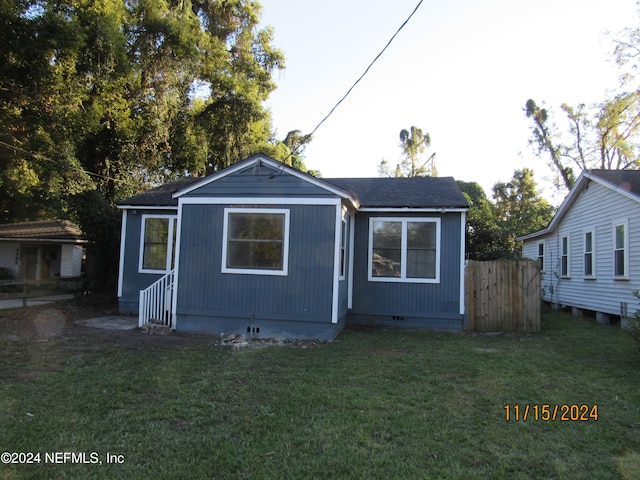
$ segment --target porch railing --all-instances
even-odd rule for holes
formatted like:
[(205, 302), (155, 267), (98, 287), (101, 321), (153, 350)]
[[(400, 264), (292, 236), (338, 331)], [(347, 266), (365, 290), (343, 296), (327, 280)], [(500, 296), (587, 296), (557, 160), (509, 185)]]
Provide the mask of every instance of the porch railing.
[(140, 292), (139, 303), (139, 327), (149, 323), (166, 326), (172, 328), (172, 310), (174, 279), (174, 272), (173, 270)]

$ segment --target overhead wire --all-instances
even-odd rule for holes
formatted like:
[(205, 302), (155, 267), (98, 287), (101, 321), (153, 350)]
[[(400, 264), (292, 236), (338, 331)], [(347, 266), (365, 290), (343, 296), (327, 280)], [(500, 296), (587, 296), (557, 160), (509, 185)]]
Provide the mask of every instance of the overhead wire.
[(309, 135), (311, 137), (320, 127), (334, 112), (338, 107), (350, 94), (353, 90), (367, 74), (373, 66), (389, 47), (396, 37), (404, 28), (417, 11), (423, 2), (423, 0), (420, 0), (414, 9), (411, 13), (392, 36), (384, 47), (369, 64), (361, 75), (351, 86), (343, 97), (338, 101), (324, 118), (320, 121)]
[[(404, 21), (391, 37), (386, 44), (369, 64), (364, 71), (339, 100), (307, 136), (311, 138), (322, 125), (332, 116), (335, 111), (351, 93), (354, 89), (363, 79), (388, 48), (398, 35), (404, 28), (415, 14), (422, 4), (424, 0), (420, 0), (411, 13)], [(26, 154), (50, 162), (59, 163), (41, 154), (28, 151), (19, 147), (0, 141), (0, 146), (13, 150), (19, 151)], [(91, 176), (103, 179), (126, 184), (133, 185), (128, 181), (90, 172), (80, 167), (71, 166), (71, 168)], [(295, 154), (302, 145), (302, 143), (288, 153), (283, 162), (284, 163)]]
[[(3, 141), (0, 141), (0, 146), (4, 147), (10, 150), (18, 151), (25, 154), (33, 157), (37, 159), (47, 161), (52, 163), (59, 164), (59, 162), (55, 160), (38, 153), (35, 153), (16, 146), (7, 143)], [(86, 170), (80, 167), (69, 165), (69, 168), (93, 177), (96, 177), (105, 180), (122, 183), (126, 185), (139, 187), (139, 185), (134, 184), (125, 180), (112, 177), (105, 175), (94, 173)]]

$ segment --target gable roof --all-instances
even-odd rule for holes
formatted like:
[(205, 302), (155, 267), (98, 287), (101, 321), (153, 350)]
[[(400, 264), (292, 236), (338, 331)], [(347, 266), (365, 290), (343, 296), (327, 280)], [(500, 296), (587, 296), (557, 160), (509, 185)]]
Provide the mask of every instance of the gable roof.
[(122, 208), (127, 207), (170, 207), (177, 208), (178, 204), (178, 200), (174, 198), (174, 194), (196, 182), (202, 180), (202, 177), (183, 177), (147, 191), (119, 203), (118, 206)]
[(381, 208), (468, 209), (468, 203), (452, 177), (379, 178), (318, 178), (302, 172), (263, 155), (256, 155), (206, 177), (188, 177), (179, 179), (130, 198), (119, 204), (120, 208), (144, 207), (169, 208), (176, 208), (180, 197), (208, 184), (249, 167), (253, 164), (275, 169), (280, 173), (285, 172), (310, 183), (351, 202), (355, 208)]
[(640, 203), (640, 171), (636, 170), (613, 170), (594, 169), (583, 171), (569, 193), (565, 198), (549, 224), (545, 229), (515, 238), (520, 241), (527, 240), (539, 237), (554, 231), (560, 222), (567, 214), (579, 196), (588, 186), (590, 182), (595, 182), (609, 189), (612, 193), (616, 193), (622, 195)]
[(83, 242), (82, 238), (83, 234), (80, 228), (73, 223), (65, 220), (50, 220), (46, 221), (38, 221), (9, 224), (4, 224), (0, 225), (0, 240), (25, 241), (49, 241), (67, 243), (74, 243)]
[(270, 169), (276, 177), (286, 172), (287, 174), (305, 181), (331, 193), (351, 201), (353, 205), (357, 207), (357, 200), (352, 197), (350, 193), (335, 187), (318, 178), (291, 167), (283, 163), (266, 156), (262, 154), (258, 154), (237, 163), (188, 186), (175, 193), (173, 197), (178, 198), (206, 185), (220, 179), (252, 166), (259, 169), (265, 168)]
[(588, 172), (589, 176), (598, 178), (622, 191), (632, 194), (640, 199), (640, 171), (636, 170), (609, 170), (593, 169)]
[(455, 180), (451, 177), (417, 177), (413, 178), (335, 178), (325, 179), (326, 182), (353, 193), (359, 201), (362, 208), (461, 208), (465, 209), (469, 207), (468, 203), (462, 194)]

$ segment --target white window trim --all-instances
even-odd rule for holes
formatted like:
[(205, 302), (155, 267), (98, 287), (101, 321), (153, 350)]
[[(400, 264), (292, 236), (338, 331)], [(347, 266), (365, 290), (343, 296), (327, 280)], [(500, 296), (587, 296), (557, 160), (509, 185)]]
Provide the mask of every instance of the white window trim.
[[(628, 219), (619, 219), (621, 220), (614, 221), (612, 227), (612, 264), (613, 278), (616, 280), (629, 280), (629, 232)], [(624, 229), (624, 275), (616, 275), (615, 270), (616, 235), (616, 228), (623, 225)]]
[[(440, 218), (428, 217), (369, 217), (369, 224), (368, 255), (368, 280), (374, 282), (409, 283), (440, 283), (441, 231), (441, 225)], [(406, 278), (407, 252), (407, 223), (416, 222), (435, 223), (436, 227), (436, 255), (435, 278)], [(401, 257), (402, 272), (401, 277), (376, 277), (372, 275), (373, 263), (373, 222), (380, 221), (397, 222), (402, 223), (402, 234)]]
[[(570, 279), (571, 277), (571, 238), (569, 234), (560, 237), (560, 274), (561, 278)], [(562, 271), (562, 259), (566, 256), (567, 267), (565, 272)], [(564, 239), (566, 239), (566, 244), (567, 248), (566, 255), (563, 251), (563, 247)]]
[[(540, 258), (542, 258), (541, 267), (540, 273), (545, 273), (546, 269), (545, 270), (546, 258), (546, 245), (544, 240), (540, 241), (536, 242), (536, 261), (537, 259), (539, 263), (540, 262)], [(543, 251), (542, 257), (540, 257), (539, 250), (540, 249), (540, 245), (542, 245)]]
[[(142, 214), (141, 219), (140, 244), (139, 249), (139, 265), (138, 272), (145, 274), (165, 274), (170, 272), (172, 268), (171, 262), (173, 257), (174, 237), (173, 232), (177, 225), (177, 216), (168, 214)], [(146, 224), (146, 219), (168, 219), (169, 223), (167, 245), (167, 255), (165, 269), (147, 269), (143, 267), (144, 257), (144, 251)]]
[[(257, 275), (288, 276), (289, 239), (290, 209), (254, 208), (225, 208), (224, 212), (222, 250), (221, 269), (222, 273), (235, 274)], [(283, 259), (283, 267), (281, 270), (259, 269), (244, 269), (227, 267), (228, 222), (230, 212), (231, 213), (275, 214), (284, 215)]]
[(349, 309), (353, 308), (353, 297), (354, 267), (354, 256), (355, 234), (355, 214), (351, 214), (349, 217), (349, 229), (348, 270), (348, 307)]
[[(583, 275), (585, 279), (591, 280), (596, 279), (597, 275), (596, 274), (596, 234), (594, 228), (584, 229), (582, 237), (583, 245), (583, 254), (582, 258), (583, 270)], [(591, 253), (591, 266), (592, 274), (586, 274), (585, 263), (585, 258), (587, 253)], [(586, 252), (586, 235), (591, 233), (591, 252)]]
[(117, 296), (120, 298), (123, 296), (124, 274), (124, 262), (126, 249), (125, 248), (126, 244), (127, 222), (127, 210), (123, 210), (122, 216), (121, 231), (120, 252), (119, 263), (118, 286)]
[(349, 216), (345, 208), (342, 209), (341, 220), (340, 243), (339, 247), (340, 249), (340, 265), (339, 280), (342, 281), (346, 279), (346, 273), (348, 266), (347, 260), (348, 248), (348, 235)]

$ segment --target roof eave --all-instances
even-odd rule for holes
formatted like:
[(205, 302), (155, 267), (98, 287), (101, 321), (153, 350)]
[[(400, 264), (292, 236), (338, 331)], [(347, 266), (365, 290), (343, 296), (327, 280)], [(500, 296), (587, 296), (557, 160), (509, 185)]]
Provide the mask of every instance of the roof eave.
[(319, 179), (295, 169), (262, 154), (258, 154), (244, 161), (239, 162), (218, 172), (175, 192), (171, 197), (177, 199), (201, 187), (225, 177), (260, 161), (265, 163), (273, 168), (281, 169), (289, 174), (306, 181), (332, 193), (350, 202), (355, 209), (360, 208), (359, 201), (348, 192), (327, 183)]
[(149, 210), (177, 210), (178, 208), (177, 204), (175, 205), (135, 205), (121, 204), (117, 205), (117, 209), (124, 210), (136, 210), (140, 209)]
[(16, 237), (0, 237), (0, 241), (7, 242), (13, 242), (36, 243), (54, 243), (77, 244), (83, 244), (88, 243), (88, 240), (79, 238), (77, 239), (45, 238)]

